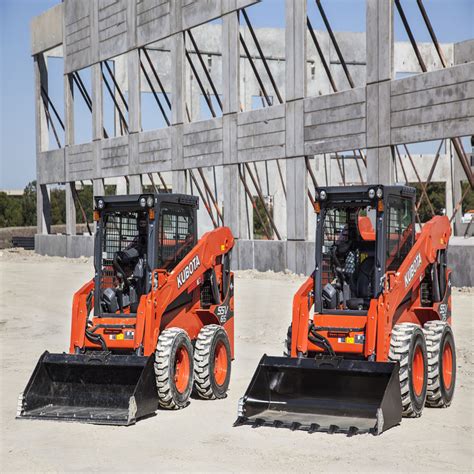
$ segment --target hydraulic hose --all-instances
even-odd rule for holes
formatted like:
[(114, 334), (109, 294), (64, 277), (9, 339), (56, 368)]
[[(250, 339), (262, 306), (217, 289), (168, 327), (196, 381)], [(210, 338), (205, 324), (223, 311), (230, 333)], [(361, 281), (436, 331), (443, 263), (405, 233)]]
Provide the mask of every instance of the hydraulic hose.
[(107, 351), (108, 349), (105, 342), (104, 338), (99, 334), (94, 334), (87, 329), (86, 328), (85, 333), (86, 337), (92, 342), (97, 344), (98, 343), (100, 344), (103, 351)]
[(331, 357), (336, 355), (328, 339), (323, 336), (316, 331), (313, 323), (311, 322), (309, 326), (308, 339), (314, 344), (326, 351)]

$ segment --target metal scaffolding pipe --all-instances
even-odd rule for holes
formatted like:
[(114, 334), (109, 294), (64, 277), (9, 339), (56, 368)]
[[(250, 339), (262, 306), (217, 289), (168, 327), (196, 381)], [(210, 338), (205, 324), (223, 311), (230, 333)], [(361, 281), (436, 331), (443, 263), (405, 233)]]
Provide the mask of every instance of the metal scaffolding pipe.
[(330, 81), (333, 91), (337, 93), (337, 88), (334, 79), (332, 75), (328, 64), (325, 58), (313, 28), (311, 23), (309, 17), (307, 17), (307, 26), (309, 30), (312, 39), (318, 53), (320, 59), (329, 81)]
[(281, 237), (276, 226), (272, 217), (265, 204), (265, 201), (262, 193), (255, 179), (248, 163), (244, 164), (256, 190), (256, 191), (264, 209), (264, 211), (279, 241), (280, 239), (281, 241)]
[(248, 49), (244, 39), (241, 32), (240, 34), (239, 32), (240, 41), (244, 49), (245, 55), (246, 55), (249, 62), (254, 73), (260, 88), (267, 102), (268, 106), (272, 105), (269, 99), (269, 96), (262, 81), (255, 64), (251, 55)]
[(124, 126), (128, 134), (128, 125), (123, 114), (115, 96), (115, 95), (112, 90), (111, 87), (106, 78), (102, 67), (102, 62), (100, 65), (102, 77), (110, 96), (114, 104), (117, 111), (118, 111), (121, 122)]
[(166, 102), (170, 110), (172, 109), (171, 103), (166, 92), (157, 72), (150, 57), (146, 48), (142, 46), (141, 50), (143, 51), (148, 62), (150, 67), (163, 95)]
[(192, 181), (195, 185), (201, 198), (210, 217), (213, 224), (214, 228), (218, 228), (218, 224), (216, 222), (211, 209), (209, 203), (204, 195), (201, 188), (198, 183), (191, 169), (188, 169)]
[(431, 38), (434, 44), (441, 62), (444, 68), (448, 66), (442, 50), (435, 33), (430, 21), (429, 17), (426, 11), (422, 0), (417, 0), (417, 3), (428, 30)]
[(320, 13), (327, 30), (335, 49), (344, 71), (347, 79), (352, 89), (355, 87), (354, 83), (340, 49), (336, 39), (321, 3), (321, 0), (315, 0)]
[(223, 110), (223, 106), (220, 98), (216, 88), (208, 70), (203, 59), (200, 51), (195, 40), (191, 30), (187, 30), (188, 35), (190, 39), (196, 53), (198, 57), (199, 61), (214, 94), (221, 111)]
[(191, 67), (193, 74), (195, 77), (198, 83), (200, 89), (205, 99), (211, 113), (214, 119), (217, 116), (214, 110), (211, 99), (208, 95), (203, 85), (199, 75), (198, 74), (193, 62), (189, 53), (186, 49), (185, 54), (188, 61)]
[(140, 57), (140, 66), (143, 73), (148, 84), (160, 110), (163, 117), (164, 118), (167, 125), (170, 126), (171, 123), (166, 114), (160, 100), (152, 83), (145, 69), (145, 67)]
[[(267, 228), (266, 224), (259, 211), (254, 198), (251, 193), (246, 182), (245, 178), (242, 174), (242, 169), (240, 164), (238, 164), (239, 174), (241, 180), (245, 191), (252, 204), (252, 206), (259, 220), (265, 234), (268, 239), (272, 240), (271, 232)], [(250, 238), (250, 224), (249, 217), (247, 212), (248, 225), (249, 231), (249, 240)]]
[(275, 93), (279, 101), (279, 103), (283, 103), (283, 100), (275, 80), (272, 74), (265, 56), (264, 55), (249, 18), (244, 8), (242, 8), (241, 11), (248, 27), (258, 52), (268, 76), (270, 80)]
[(205, 188), (208, 193), (220, 220), (221, 220), (222, 224), (224, 224), (224, 222), (222, 214), (219, 208), (217, 200), (217, 195), (215, 198), (213, 195), (202, 170), (202, 168), (198, 167), (197, 169)]

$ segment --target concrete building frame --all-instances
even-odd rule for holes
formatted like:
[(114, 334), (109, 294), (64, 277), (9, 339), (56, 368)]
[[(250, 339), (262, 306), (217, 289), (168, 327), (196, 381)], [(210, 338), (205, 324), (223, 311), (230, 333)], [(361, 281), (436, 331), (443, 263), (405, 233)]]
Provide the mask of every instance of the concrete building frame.
[[(31, 30), (35, 72), (37, 160), (37, 223), (36, 250), (40, 253), (73, 256), (92, 255), (92, 237), (76, 235), (76, 210), (74, 196), (74, 182), (92, 180), (95, 195), (104, 193), (104, 179), (127, 176), (129, 193), (141, 193), (144, 174), (160, 172), (169, 173), (173, 191), (191, 192), (190, 169), (219, 167), (218, 195), (224, 214), (224, 221), (239, 241), (233, 256), (233, 268), (282, 271), (286, 269), (308, 274), (313, 270), (313, 236), (314, 220), (308, 196), (313, 184), (308, 173), (308, 156), (317, 181), (329, 172), (321, 164), (329, 157), (330, 184), (342, 184), (336, 175), (340, 163), (335, 154), (349, 150), (365, 150), (367, 169), (359, 170), (359, 162), (348, 162), (343, 181), (391, 184), (408, 171), (407, 180), (416, 181), (416, 170), (410, 169), (405, 152), (398, 160), (396, 148), (405, 144), (474, 135), (474, 40), (443, 46), (449, 60), (445, 69), (434, 58), (432, 45), (419, 45), (435, 70), (395, 80), (395, 63), (401, 56), (413, 64), (414, 56), (409, 44), (394, 44), (394, 0), (366, 0), (366, 32), (358, 40), (363, 52), (361, 60), (357, 55), (361, 48), (352, 48), (350, 67), (356, 79), (354, 88), (332, 93), (325, 78), (321, 93), (308, 85), (308, 70), (312, 67), (322, 73), (322, 64), (309, 60), (308, 51), (313, 47), (307, 35), (307, 0), (285, 0), (284, 63), (276, 82), (282, 84), (284, 102), (256, 110), (249, 110), (249, 98), (259, 87), (247, 72), (242, 82), (243, 63), (240, 36), (239, 10), (255, 4), (255, 0), (66, 0), (33, 20)], [(283, 229), (281, 241), (252, 239), (251, 222), (245, 216), (248, 204), (239, 174), (245, 163), (256, 163), (257, 168), (282, 160), (283, 183), (279, 186), (275, 167), (272, 172), (273, 194), (285, 192), (285, 205), (276, 209), (275, 222)], [(206, 37), (220, 40), (218, 46), (206, 45), (205, 49), (219, 56), (218, 92), (222, 94), (222, 115), (203, 121), (186, 113), (186, 104), (193, 99), (186, 56), (185, 31), (195, 28), (200, 44), (206, 44)], [(166, 79), (171, 95), (171, 125), (162, 129), (141, 131), (141, 94), (147, 87), (140, 72), (140, 49), (161, 42), (165, 42), (172, 58)], [(118, 81), (128, 96), (128, 133), (108, 138), (104, 136), (103, 100), (101, 66), (105, 60), (121, 57)], [(44, 101), (42, 89), (48, 90), (47, 56), (60, 48), (64, 59), (64, 147), (48, 151), (48, 106)], [(72, 73), (91, 67), (92, 142), (76, 144), (74, 134), (74, 91)], [(442, 159), (433, 179), (458, 184), (447, 187), (448, 214), (461, 198), (460, 180), (467, 179), (450, 145), (444, 145)], [(65, 183), (67, 235), (50, 235), (49, 184)], [(420, 172), (425, 180), (435, 156), (424, 156)], [(461, 234), (463, 230), (459, 211), (454, 220), (455, 230)], [(216, 20), (221, 24), (208, 26), (208, 34), (199, 33), (200, 26)], [(473, 261), (472, 247), (463, 242), (462, 251)], [(474, 283), (471, 269), (459, 281)], [(204, 222), (201, 232), (211, 225), (204, 211), (200, 211)], [(349, 42), (357, 36), (340, 34), (339, 40)], [(329, 43), (326, 32), (317, 32), (324, 45)], [(248, 88), (242, 108), (242, 87)], [(328, 45), (325, 50), (330, 58), (335, 55)]]

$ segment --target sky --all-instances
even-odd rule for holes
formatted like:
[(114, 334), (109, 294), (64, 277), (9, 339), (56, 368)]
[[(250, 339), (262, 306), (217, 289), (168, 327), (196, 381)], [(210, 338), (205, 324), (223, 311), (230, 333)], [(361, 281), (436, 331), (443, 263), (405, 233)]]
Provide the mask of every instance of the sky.
[[(33, 62), (31, 56), (29, 26), (32, 18), (58, 3), (58, 0), (0, 0), (0, 189), (21, 189), (30, 181), (35, 179), (35, 128)], [(424, 4), (440, 42), (455, 42), (474, 38), (474, 0), (425, 0)], [(326, 13), (334, 31), (365, 31), (365, 0), (322, 0)], [(284, 10), (285, 0), (265, 0), (261, 4), (250, 7), (247, 11), (254, 27), (284, 27), (285, 17)], [(415, 0), (402, 0), (405, 12), (417, 41), (431, 41), (417, 7)], [(308, 13), (315, 29), (325, 29), (313, 1), (309, 0)], [(62, 80), (59, 87), (51, 91), (51, 97), (62, 115), (63, 100)], [(397, 13), (395, 13), (395, 37), (397, 41), (407, 41), (408, 39)], [(51, 60), (49, 65), (51, 73), (58, 77), (62, 75), (62, 60)], [(79, 111), (80, 116), (87, 116)]]

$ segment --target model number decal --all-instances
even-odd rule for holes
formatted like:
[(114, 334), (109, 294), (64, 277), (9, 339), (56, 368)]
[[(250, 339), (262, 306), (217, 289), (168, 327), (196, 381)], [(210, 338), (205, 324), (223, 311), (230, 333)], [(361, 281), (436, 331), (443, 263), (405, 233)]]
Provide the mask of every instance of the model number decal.
[(410, 284), (414, 277), (417, 271), (420, 267), (422, 263), (421, 255), (422, 254), (418, 253), (409, 268), (404, 277), (405, 283), (405, 288)]
[(229, 308), (227, 305), (221, 305), (216, 308), (216, 314), (219, 318), (221, 324), (225, 323), (227, 320), (227, 316)]
[(178, 289), (190, 278), (195, 271), (200, 265), (200, 261), (198, 255), (196, 255), (186, 267), (178, 274), (177, 279), (177, 285)]

